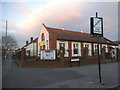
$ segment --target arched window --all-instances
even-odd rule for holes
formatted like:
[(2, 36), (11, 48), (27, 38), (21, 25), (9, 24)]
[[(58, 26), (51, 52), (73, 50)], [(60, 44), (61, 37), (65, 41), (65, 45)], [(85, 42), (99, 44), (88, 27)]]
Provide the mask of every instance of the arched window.
[(45, 37), (44, 33), (42, 33), (41, 38), (42, 41), (46, 40), (45, 39)]

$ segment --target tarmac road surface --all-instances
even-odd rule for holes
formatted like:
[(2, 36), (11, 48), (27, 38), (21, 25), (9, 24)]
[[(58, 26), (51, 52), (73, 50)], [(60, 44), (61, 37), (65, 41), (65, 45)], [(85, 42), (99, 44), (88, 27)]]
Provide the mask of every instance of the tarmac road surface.
[[(106, 88), (111, 87), (115, 85), (118, 85), (118, 64), (117, 62), (115, 63), (102, 64), (101, 66), (102, 74), (102, 84), (99, 83), (98, 74), (98, 66), (96, 65), (90, 65), (77, 67), (73, 67), (57, 68), (51, 68), (33, 67), (21, 67), (17, 65), (14, 61), (15, 60), (5, 60), (3, 63), (3, 78), (2, 76), (3, 81), (2, 83), (3, 88)], [(102, 85), (103, 84), (105, 85)]]

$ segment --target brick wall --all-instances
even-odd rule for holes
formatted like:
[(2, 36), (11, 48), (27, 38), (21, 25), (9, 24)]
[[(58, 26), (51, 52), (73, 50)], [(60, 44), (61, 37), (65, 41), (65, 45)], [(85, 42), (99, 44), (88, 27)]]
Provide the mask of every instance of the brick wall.
[(69, 49), (68, 53), (69, 52), (68, 56), (71, 58), (72, 58), (72, 52), (71, 48), (72, 50), (72, 45), (71, 41), (68, 41), (68, 51)]
[[(61, 51), (60, 55), (60, 59), (52, 60), (48, 60), (34, 61), (27, 61), (25, 57), (26, 57), (25, 52), (25, 48), (23, 48), (21, 52), (23, 53), (21, 54), (22, 56), (20, 60), (16, 60), (16, 63), (20, 65), (21, 66), (30, 66), (39, 67), (37, 66), (42, 67), (64, 67), (77, 66), (86, 65), (93, 64), (97, 64), (98, 62), (97, 57), (88, 57), (86, 54), (85, 56), (85, 51), (87, 53), (87, 49), (86, 48), (84, 53), (85, 58), (83, 57), (79, 57), (77, 58), (81, 58), (79, 63), (79, 61), (74, 62), (70, 62), (71, 57), (66, 57), (68, 58), (64, 57), (63, 52), (64, 51)], [(101, 63), (104, 63), (104, 56), (101, 56)], [(104, 55), (104, 48), (102, 51), (102, 55)], [(64, 49), (60, 49), (62, 50)]]
[(38, 44), (39, 46), (38, 42), (38, 38), (36, 41), (36, 56), (38, 56)]
[(57, 39), (56, 38), (56, 34), (54, 33), (49, 33), (50, 37), (49, 35), (50, 39), (49, 37), (49, 49), (56, 49), (56, 43)]
[(92, 42), (91, 44), (92, 52), (92, 56), (94, 56), (94, 47)]

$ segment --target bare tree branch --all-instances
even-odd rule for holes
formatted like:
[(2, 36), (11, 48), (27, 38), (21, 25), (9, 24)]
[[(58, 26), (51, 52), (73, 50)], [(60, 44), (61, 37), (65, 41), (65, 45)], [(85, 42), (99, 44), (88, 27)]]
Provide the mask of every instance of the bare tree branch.
[(7, 36), (2, 36), (2, 50), (13, 50), (13, 49), (18, 47), (18, 44), (14, 37), (9, 35), (10, 36), (5, 37)]

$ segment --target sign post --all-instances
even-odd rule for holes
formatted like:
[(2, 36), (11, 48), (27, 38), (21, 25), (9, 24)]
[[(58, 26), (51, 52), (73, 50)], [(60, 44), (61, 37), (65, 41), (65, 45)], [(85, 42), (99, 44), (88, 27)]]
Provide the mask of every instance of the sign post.
[(91, 34), (92, 36), (97, 38), (97, 46), (98, 50), (97, 48), (98, 56), (98, 63), (99, 77), (99, 81), (101, 84), (101, 67), (100, 60), (99, 47), (99, 38), (102, 37), (103, 37), (103, 18), (102, 17), (98, 17), (98, 13), (96, 11), (96, 17), (91, 17), (90, 20), (90, 24)]

